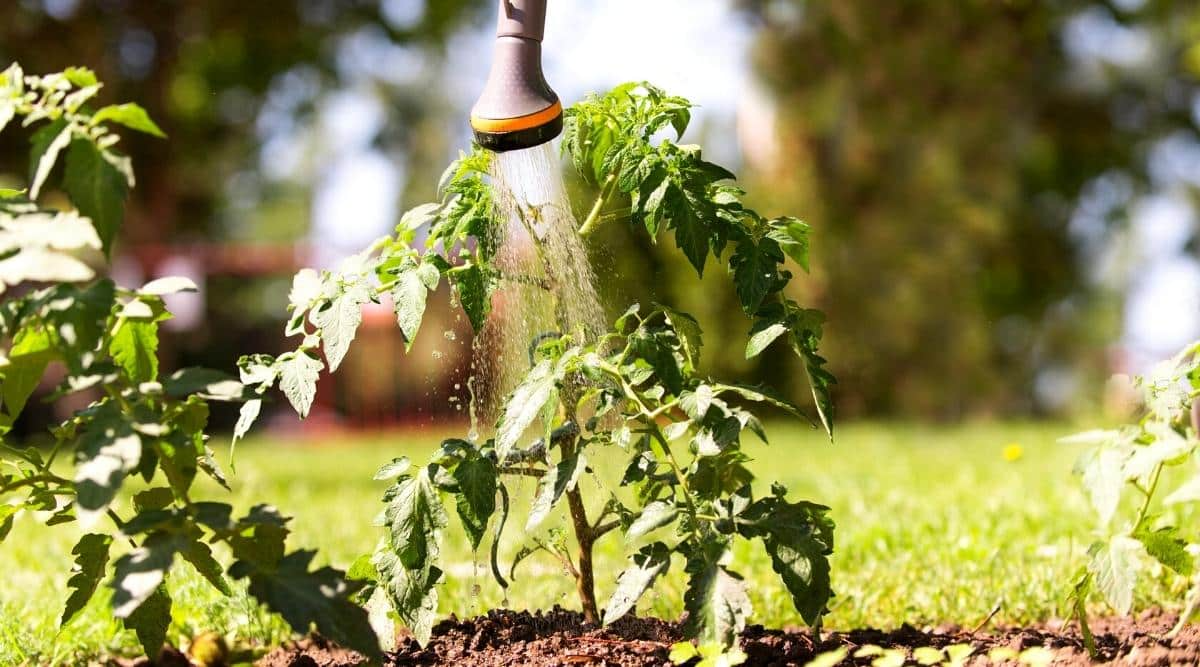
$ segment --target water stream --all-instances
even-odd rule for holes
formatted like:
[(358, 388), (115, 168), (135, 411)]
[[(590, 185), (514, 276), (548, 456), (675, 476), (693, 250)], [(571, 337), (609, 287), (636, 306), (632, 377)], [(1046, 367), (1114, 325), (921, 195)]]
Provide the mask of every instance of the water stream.
[(492, 297), (492, 313), (473, 346), (474, 370), (470, 382), (472, 438), (478, 437), (478, 424), (492, 425), (505, 397), (530, 367), (530, 342), (542, 334), (563, 333), (582, 343), (595, 339), (604, 329), (604, 314), (596, 289), (596, 280), (565, 190), (557, 149), (552, 142), (531, 149), (501, 153), (493, 158), (491, 171), (496, 203), (504, 223), (496, 264), (504, 277)]

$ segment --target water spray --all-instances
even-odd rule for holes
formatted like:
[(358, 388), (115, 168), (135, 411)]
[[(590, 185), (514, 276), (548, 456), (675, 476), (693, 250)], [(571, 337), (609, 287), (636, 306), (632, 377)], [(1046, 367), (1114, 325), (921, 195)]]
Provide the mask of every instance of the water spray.
[(500, 0), (496, 40), (492, 65), (484, 90), (472, 110), (470, 119), (476, 141), (482, 147), (497, 152), (526, 149), (546, 143), (560, 134), (563, 126), (562, 106), (557, 95), (545, 80), (541, 62), (541, 44), (544, 34), (547, 0)]

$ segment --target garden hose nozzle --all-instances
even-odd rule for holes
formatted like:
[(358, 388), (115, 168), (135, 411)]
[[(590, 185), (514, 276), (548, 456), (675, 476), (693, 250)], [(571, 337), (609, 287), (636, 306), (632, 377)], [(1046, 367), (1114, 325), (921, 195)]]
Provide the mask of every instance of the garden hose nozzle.
[(476, 141), (480, 146), (498, 152), (529, 148), (550, 141), (561, 132), (563, 124), (562, 107), (557, 95), (545, 80), (541, 63), (541, 43), (543, 39), (547, 0), (500, 0), (499, 17), (492, 67), (483, 91), (471, 112), (471, 123)]

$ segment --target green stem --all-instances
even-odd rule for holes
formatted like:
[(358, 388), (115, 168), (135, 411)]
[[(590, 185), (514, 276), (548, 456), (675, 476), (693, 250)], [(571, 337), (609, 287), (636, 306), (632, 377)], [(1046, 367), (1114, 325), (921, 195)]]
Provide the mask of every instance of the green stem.
[[(684, 500), (691, 515), (697, 518), (702, 518), (694, 501), (687, 483), (687, 478), (672, 451), (668, 442), (656, 423), (652, 421), (645, 422), (651, 429), (651, 434), (659, 441), (663, 448), (669, 464), (678, 482)], [(691, 527), (693, 534), (698, 541), (703, 540), (698, 527), (694, 523)]]
[(1200, 603), (1200, 582), (1198, 582), (1189, 592), (1186, 605), (1176, 624), (1165, 636), (1168, 640), (1177, 637), (1193, 614)]
[(1137, 532), (1146, 520), (1148, 515), (1149, 508), (1158, 484), (1164, 464), (1160, 463), (1155, 468), (1149, 488), (1145, 491), (1146, 497), (1139, 511), (1137, 520), (1134, 526), (1133, 532)]
[(45, 464), (42, 471), (49, 472), (64, 442), (63, 439), (56, 438), (55, 443), (46, 458)]
[[(110, 508), (106, 510), (106, 514), (109, 518), (116, 526), (120, 532), (124, 532), (126, 523)], [(126, 536), (128, 542), (132, 548), (137, 549), (139, 546), (132, 536)]]
[(578, 231), (579, 235), (585, 238), (591, 235), (600, 225), (603, 221), (601, 218), (601, 213), (605, 205), (616, 189), (616, 175), (610, 174), (605, 180), (601, 188), (600, 192), (591, 209)]
[(55, 475), (48, 473), (45, 473), (29, 477), (23, 478), (0, 488), (0, 494), (6, 494), (25, 486), (34, 486), (40, 483), (53, 483), (59, 485), (71, 484), (69, 481)]

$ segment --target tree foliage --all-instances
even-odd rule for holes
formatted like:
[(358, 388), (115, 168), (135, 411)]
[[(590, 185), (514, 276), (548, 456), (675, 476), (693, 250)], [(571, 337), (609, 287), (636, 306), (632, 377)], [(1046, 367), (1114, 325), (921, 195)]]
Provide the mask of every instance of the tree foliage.
[[(775, 142), (746, 146), (761, 191), (773, 205), (799, 208), (820, 235), (825, 252), (814, 258), (813, 280), (796, 287), (839, 326), (827, 349), (844, 387), (838, 406), (857, 414), (919, 414), (945, 418), (967, 413), (1023, 413), (1059, 407), (1034, 391), (1040, 370), (1102, 376), (1103, 350), (1119, 331), (1119, 302), (1111, 274), (1097, 285), (1105, 225), (1120, 229), (1140, 194), (1156, 187), (1153, 146), (1167, 137), (1194, 143), (1198, 126), (1190, 108), (1200, 81), (1200, 68), (1193, 68), (1195, 5), (1158, 0), (1130, 3), (1100, 1), (905, 3), (738, 0), (757, 21), (754, 65), (774, 100)], [(1129, 49), (1099, 47), (1096, 59), (1078, 54), (1080, 44), (1107, 34), (1129, 34), (1145, 50), (1129, 62)], [(1080, 221), (1089, 191), (1114, 199), (1127, 186), (1129, 194), (1085, 231)]]

